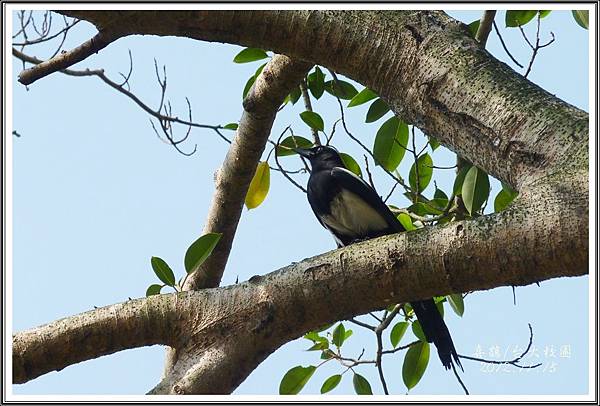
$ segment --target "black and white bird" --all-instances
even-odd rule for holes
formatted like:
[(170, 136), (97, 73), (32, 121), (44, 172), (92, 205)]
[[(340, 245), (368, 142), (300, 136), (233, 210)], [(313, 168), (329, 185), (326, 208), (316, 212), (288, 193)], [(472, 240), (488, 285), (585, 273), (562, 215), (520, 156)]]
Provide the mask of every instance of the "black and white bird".
[[(361, 178), (346, 169), (337, 150), (333, 147), (320, 145), (309, 149), (296, 148), (296, 152), (310, 161), (311, 171), (307, 189), (308, 200), (318, 220), (334, 237), (339, 248), (359, 241), (405, 231), (401, 224), (373, 188)], [(446, 369), (452, 368), (454, 361), (463, 369), (446, 325), (433, 299), (410, 302), (428, 342), (433, 342), (437, 348), (440, 359)]]

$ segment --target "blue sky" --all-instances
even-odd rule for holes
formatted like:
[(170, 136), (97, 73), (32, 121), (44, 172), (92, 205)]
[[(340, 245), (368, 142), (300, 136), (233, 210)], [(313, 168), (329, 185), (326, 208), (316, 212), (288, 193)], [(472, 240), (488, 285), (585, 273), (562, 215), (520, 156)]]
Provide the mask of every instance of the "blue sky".
[[(60, 318), (143, 295), (147, 286), (157, 281), (150, 267), (150, 256), (162, 256), (181, 277), (185, 249), (200, 235), (214, 188), (213, 177), (229, 146), (210, 131), (194, 130), (184, 149), (199, 148), (192, 157), (184, 157), (155, 137), (145, 112), (95, 78), (73, 78), (56, 73), (26, 88), (15, 81), (22, 65), (13, 62), (13, 121), (21, 137), (13, 139), (13, 325), (16, 332)], [(459, 353), (471, 355), (480, 348), (486, 355), (497, 350), (511, 358), (516, 346), (523, 349), (528, 339), (528, 322), (534, 327), (534, 350), (526, 361), (545, 363), (539, 370), (497, 369), (464, 360), (464, 380), (472, 394), (585, 394), (588, 390), (588, 277), (556, 279), (517, 289), (517, 306), (508, 287), (473, 293), (465, 299), (466, 311), (461, 319), (446, 307), (446, 320)], [(128, 48), (135, 58), (131, 89), (153, 107), (161, 96), (154, 76), (153, 59), (167, 65), (168, 95), (176, 112), (186, 113), (185, 96), (191, 100), (195, 122), (222, 124), (238, 121), (242, 113), (241, 96), (243, 85), (261, 62), (237, 66), (231, 59), (242, 47), (177, 38), (139, 36), (123, 38), (75, 67), (104, 68), (113, 79), (128, 69)], [(335, 248), (333, 238), (316, 222), (304, 195), (282, 177), (273, 172), (270, 192), (263, 204), (253, 211), (244, 210), (222, 285), (229, 285)], [(73, 366), (12, 388), (15, 394), (142, 394), (155, 385), (161, 374), (165, 347), (156, 346), (126, 351)], [(580, 109), (588, 110), (588, 32), (575, 24), (569, 11), (555, 11), (542, 22), (542, 39), (554, 31), (556, 42), (540, 52), (529, 79)], [(301, 339), (286, 344), (267, 359), (236, 389), (235, 394), (277, 394), (280, 378), (290, 367), (319, 362), (317, 352), (305, 352), (309, 342)], [(462, 394), (461, 388), (433, 354), (423, 380), (410, 394)], [(275, 121), (271, 139), (275, 139), (289, 123), (297, 134), (310, 137), (308, 129), (297, 117), (303, 109), (300, 103), (284, 108)], [(366, 105), (347, 110), (350, 129), (370, 146), (380, 123), (363, 124)], [(348, 356), (357, 356), (365, 347), (367, 358), (375, 345), (374, 337), (345, 322), (355, 333), (345, 346)], [(384, 360), (389, 389), (396, 394), (406, 393), (401, 377), (402, 356)], [(530, 52), (517, 30), (501, 30), (517, 60), (527, 64)], [(344, 369), (331, 362), (317, 371), (302, 393), (317, 394), (324, 379)], [(312, 105), (324, 117), (327, 129), (339, 118), (336, 102), (326, 96)], [(81, 23), (64, 44), (67, 50), (93, 35), (93, 27)], [(363, 161), (361, 150), (339, 132), (333, 144)], [(432, 153), (435, 165), (454, 165), (454, 154), (441, 148)], [(435, 170), (436, 184), (448, 192), (453, 179), (453, 171)], [(382, 393), (375, 368), (363, 366), (357, 370), (369, 379), (375, 392)], [(491, 33), (488, 48), (493, 55), (510, 64), (495, 34)], [(374, 169), (375, 184), (383, 195), (391, 185), (386, 175)], [(332, 394), (354, 394), (348, 373)], [(481, 12), (449, 12), (466, 24), (480, 17)], [(404, 207), (409, 204), (397, 190), (389, 202)], [(398, 171), (406, 177), (412, 162), (405, 158)], [(43, 59), (48, 51), (42, 46), (27, 51)], [(299, 166), (294, 157), (285, 158), (292, 168)], [(503, 27), (504, 12), (500, 12), (496, 20)], [(498, 190), (498, 182), (494, 182), (493, 197)], [(559, 354), (569, 348), (568, 358)], [(535, 25), (526, 26), (530, 34)]]

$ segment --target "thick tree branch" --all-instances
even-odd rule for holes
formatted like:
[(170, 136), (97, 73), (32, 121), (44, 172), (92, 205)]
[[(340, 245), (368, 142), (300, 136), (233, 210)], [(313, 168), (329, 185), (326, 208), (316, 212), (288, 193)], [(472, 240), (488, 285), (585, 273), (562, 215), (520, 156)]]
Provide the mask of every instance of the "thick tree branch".
[(83, 361), (127, 349), (157, 344), (177, 346), (177, 316), (178, 300), (177, 295), (161, 295), (147, 298), (134, 300), (97, 309), (71, 317), (64, 318), (36, 328), (17, 333), (13, 337), (13, 383), (23, 383), (49, 372)]
[[(311, 65), (300, 61), (294, 61), (284, 55), (275, 55), (258, 77), (244, 102), (244, 112), (240, 120), (236, 134), (221, 167), (215, 175), (215, 190), (202, 234), (216, 232), (223, 235), (210, 257), (185, 281), (184, 290), (195, 290), (219, 286), (231, 249), (243, 207), (248, 188), (266, 144), (278, 109), (285, 97), (305, 76)], [(179, 356), (177, 349), (169, 349), (165, 363), (165, 374), (169, 374)]]
[(586, 139), (588, 128), (588, 114), (562, 101), (529, 81), (489, 55), (469, 34), (466, 26), (439, 11), (314, 10), (206, 11), (86, 11), (61, 11), (61, 13), (92, 22), (101, 30), (127, 21), (125, 34), (175, 35), (210, 41), (219, 41), (266, 48), (303, 60), (321, 64), (358, 81), (377, 92), (400, 117), (429, 134), (435, 134), (437, 139), (458, 154), (519, 191), (522, 182), (529, 182), (541, 175), (540, 168), (551, 166), (557, 168), (564, 162), (572, 161), (573, 144), (578, 144)]
[[(263, 276), (256, 276), (243, 283), (222, 288), (158, 296), (134, 301), (62, 320), (40, 328), (16, 334), (13, 339), (15, 365), (25, 365), (21, 358), (31, 359), (28, 369), (37, 373), (24, 373), (25, 367), (14, 368), (15, 381), (23, 382), (43, 373), (76, 362), (134, 346), (164, 343), (177, 347), (181, 354), (172, 372), (151, 393), (230, 393), (263, 360), (281, 345), (321, 325), (385, 307), (390, 304), (411, 301), (444, 294), (490, 289), (499, 286), (524, 285), (554, 277), (583, 275), (587, 273), (587, 241), (576, 236), (587, 232), (587, 204), (579, 194), (568, 193), (551, 185), (539, 185), (538, 192), (529, 194), (520, 203), (499, 214), (375, 239), (326, 253)], [(78, 339), (53, 340), (48, 338), (60, 334), (63, 328), (70, 328)], [(557, 203), (565, 203), (565, 198), (574, 210), (565, 219), (570, 225), (561, 224), (564, 214)], [(96, 344), (96, 340), (117, 340), (110, 349)], [(574, 189), (586, 194), (587, 182), (576, 182)], [(135, 309), (133, 318), (122, 315), (129, 306)], [(167, 336), (171, 328), (177, 337), (174, 343)], [(422, 246), (431, 247), (427, 255), (422, 255)], [(540, 242), (540, 235), (556, 236)], [(145, 338), (121, 343), (125, 340), (141, 336)], [(145, 315), (159, 303), (163, 306)], [(548, 214), (555, 222), (544, 221)], [(293, 322), (288, 319), (290, 314), (295, 314)], [(136, 320), (137, 324), (126, 323), (130, 319)], [(62, 357), (62, 362), (50, 361)]]

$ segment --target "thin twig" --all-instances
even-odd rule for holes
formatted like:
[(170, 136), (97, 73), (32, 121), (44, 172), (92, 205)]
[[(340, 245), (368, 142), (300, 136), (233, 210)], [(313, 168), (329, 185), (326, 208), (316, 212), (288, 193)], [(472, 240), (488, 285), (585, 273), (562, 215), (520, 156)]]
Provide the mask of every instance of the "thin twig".
[(416, 190), (412, 191), (414, 192), (413, 203), (417, 203), (418, 202), (418, 198), (420, 195), (420, 183), (418, 163), (418, 156), (415, 151), (416, 151), (415, 136), (415, 128), (413, 125), (411, 129), (412, 137), (412, 145), (414, 161), (415, 175), (415, 180)]
[[(307, 111), (313, 112), (313, 110), (305, 79), (303, 79), (300, 84), (301, 93), (304, 101), (305, 109)], [(315, 146), (316, 145), (322, 145), (319, 137), (318, 132), (315, 128), (311, 127), (311, 130)]]
[(372, 331), (375, 331), (376, 327), (363, 322), (357, 320), (353, 318), (347, 320), (352, 323), (362, 327), (368, 329)]
[[(127, 82), (119, 84), (108, 78), (102, 69), (90, 69), (80, 70), (64, 69), (59, 72), (69, 76), (78, 77), (94, 76), (97, 77), (112, 88), (130, 99), (143, 110), (160, 121), (175, 123), (183, 125), (212, 130), (216, 132), (218, 136), (228, 143), (232, 142), (219, 131), (226, 129), (219, 125), (213, 125), (201, 124), (162, 114), (159, 110), (154, 110), (142, 101), (133, 93), (123, 87)], [(35, 64), (43, 63), (39, 59), (25, 54), (14, 47), (11, 54), (24, 62)], [(161, 87), (161, 93), (165, 86), (158, 76), (159, 83)], [(164, 95), (161, 95), (161, 100), (164, 100)]]
[(542, 363), (535, 364), (526, 366), (518, 364), (523, 357), (528, 353), (531, 348), (533, 340), (533, 333), (532, 329), (531, 324), (528, 324), (529, 329), (530, 333), (529, 342), (527, 348), (518, 356), (514, 359), (510, 360), (505, 360), (499, 361), (495, 360), (491, 360), (463, 355), (458, 355), (460, 358), (470, 360), (486, 363), (493, 364), (509, 364), (519, 368), (526, 369), (531, 369), (536, 368), (542, 365)]
[[(307, 190), (293, 179), (289, 175), (283, 168), (280, 163), (278, 157), (277, 153), (275, 153), (275, 159), (277, 167), (278, 167), (283, 175), (287, 179), (295, 186), (299, 189), (306, 194)], [(287, 131), (291, 131), (291, 127), (289, 126), (284, 129), (284, 130), (280, 135), (274, 148), (277, 148), (279, 145), (283, 136)]]
[(371, 172), (370, 171), (368, 160), (366, 155), (363, 155), (365, 163), (366, 170), (368, 177), (369, 182), (371, 186), (375, 191), (376, 189), (375, 184), (374, 184)]
[(552, 38), (548, 42), (544, 44), (540, 44), (540, 33), (541, 17), (539, 13), (537, 15), (537, 20), (536, 37), (535, 46), (532, 45), (521, 26), (519, 28), (523, 36), (527, 42), (530, 46), (533, 52), (526, 71), (523, 77), (527, 77), (531, 71), (534, 62), (538, 54), (539, 50), (551, 44), (555, 41), (555, 36), (553, 32), (550, 32)]
[(510, 52), (507, 47), (499, 30), (494, 20), (493, 22), (493, 26), (496, 33), (498, 37), (505, 52), (509, 57), (518, 67), (523, 68), (524, 66), (518, 62)]
[[(12, 43), (13, 46), (26, 46), (33, 45), (49, 41), (65, 33), (75, 26), (75, 25), (81, 21), (81, 20), (74, 19), (74, 21), (66, 26), (61, 30), (54, 34), (50, 36), (44, 36), (46, 37), (41, 36), (34, 40), (28, 40), (21, 42)], [(20, 32), (16, 34), (17, 36)]]
[(469, 395), (469, 392), (464, 383), (460, 377), (454, 364), (453, 362), (452, 365), (452, 369), (455, 376), (465, 393), (467, 395)]
[[(365, 151), (369, 154), (374, 161), (376, 161), (373, 154), (371, 150), (365, 146), (362, 142), (351, 133), (348, 128), (346, 123), (343, 105), (340, 99), (336, 93), (335, 97), (338, 103), (340, 109), (341, 119), (344, 130), (349, 137), (355, 142)], [(410, 187), (404, 183), (404, 181), (393, 174), (382, 166), (380, 167), (393, 179), (403, 187), (407, 192), (411, 191)], [(328, 70), (336, 82), (338, 82), (337, 75), (332, 70)]]

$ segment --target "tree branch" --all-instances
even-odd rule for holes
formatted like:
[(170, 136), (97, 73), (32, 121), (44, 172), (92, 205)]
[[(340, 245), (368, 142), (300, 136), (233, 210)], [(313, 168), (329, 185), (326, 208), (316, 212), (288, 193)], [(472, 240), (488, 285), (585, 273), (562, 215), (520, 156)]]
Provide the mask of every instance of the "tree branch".
[(495, 16), (496, 12), (495, 10), (486, 10), (482, 16), (480, 20), (479, 27), (475, 36), (475, 39), (485, 48), (489, 34), (491, 31)]
[[(130, 34), (176, 35), (203, 40), (228, 42), (271, 49), (301, 60), (318, 63), (358, 81), (378, 93), (398, 116), (429, 134), (436, 134), (440, 142), (471, 162), (518, 191), (521, 185), (515, 183), (516, 177), (527, 183), (541, 174), (537, 170), (541, 162), (558, 167), (561, 162), (571, 161), (573, 142), (570, 134), (588, 134), (588, 114), (558, 99), (493, 58), (469, 35), (465, 26), (440, 11), (340, 10), (263, 10), (253, 12), (221, 10), (168, 11), (158, 13), (153, 11), (59, 11), (70, 16), (90, 21), (101, 29), (114, 26), (118, 21), (136, 21), (135, 25), (123, 24)], [(381, 41), (378, 47), (365, 47), (365, 43), (376, 41)], [(511, 165), (505, 165), (507, 155), (512, 155)], [(367, 48), (370, 64), (364, 63)], [(540, 108), (539, 100), (544, 100), (544, 109)], [(330, 52), (333, 47), (344, 52)], [(548, 142), (552, 139), (562, 140), (558, 143)], [(367, 32), (360, 27), (372, 27)], [(517, 176), (526, 172), (529, 177)], [(256, 25), (265, 29), (255, 30)]]
[(284, 55), (276, 55), (264, 68), (244, 102), (244, 111), (235, 136), (222, 165), (215, 177), (216, 188), (204, 228), (203, 233), (218, 232), (223, 234), (216, 248), (202, 266), (188, 278), (184, 289), (191, 290), (219, 286), (241, 214), (247, 190), (256, 170), (257, 164), (265, 147), (278, 108), (294, 86), (298, 85), (311, 67), (308, 63), (292, 60)]
[(102, 49), (120, 37), (109, 31), (100, 31), (94, 37), (68, 52), (64, 52), (44, 62), (38, 64), (21, 72), (19, 76), (19, 82), (25, 85), (31, 84), (37, 80), (50, 74), (67, 68), (83, 60)]
[(13, 383), (23, 383), (54, 370), (58, 371), (67, 366), (104, 355), (127, 349), (156, 344), (177, 345), (178, 336), (175, 328), (177, 317), (177, 295), (160, 295), (99, 308), (85, 313), (61, 319), (45, 325), (15, 334), (12, 341)]

